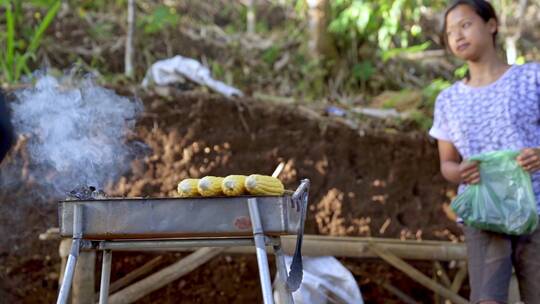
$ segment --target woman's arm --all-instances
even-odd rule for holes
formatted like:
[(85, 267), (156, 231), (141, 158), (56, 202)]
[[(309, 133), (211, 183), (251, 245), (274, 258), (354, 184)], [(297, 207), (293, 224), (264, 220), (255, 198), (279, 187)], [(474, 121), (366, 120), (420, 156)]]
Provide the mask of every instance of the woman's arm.
[(477, 162), (462, 161), (461, 156), (455, 147), (450, 141), (438, 140), (438, 146), (440, 161), (440, 169), (443, 176), (448, 181), (458, 184), (464, 182), (470, 184), (475, 184), (480, 182), (480, 175)]
[(523, 167), (522, 168), (530, 173), (533, 173), (540, 170), (540, 148), (528, 148), (521, 150), (520, 154), (517, 158), (518, 164)]
[[(522, 168), (530, 173), (534, 173), (535, 172), (540, 171), (540, 147), (531, 147), (529, 148), (522, 149), (520, 154), (517, 158), (518, 163)], [(536, 80), (536, 91), (537, 101), (540, 106), (540, 63), (536, 62), (529, 65), (535, 70)]]

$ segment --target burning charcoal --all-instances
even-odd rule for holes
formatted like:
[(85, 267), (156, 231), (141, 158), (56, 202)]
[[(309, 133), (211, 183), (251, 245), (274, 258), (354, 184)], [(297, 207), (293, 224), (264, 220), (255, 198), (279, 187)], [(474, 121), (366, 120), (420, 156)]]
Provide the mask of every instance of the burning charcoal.
[(96, 190), (92, 192), (92, 199), (106, 199), (108, 197), (104, 191), (102, 190)]
[(68, 198), (74, 200), (82, 200), (86, 199), (89, 196), (90, 192), (88, 188), (84, 186), (79, 186), (75, 188), (67, 194)]
[(78, 186), (67, 194), (68, 197), (67, 200), (85, 200), (102, 199), (107, 198), (107, 196), (103, 190), (98, 190), (94, 187), (92, 186)]

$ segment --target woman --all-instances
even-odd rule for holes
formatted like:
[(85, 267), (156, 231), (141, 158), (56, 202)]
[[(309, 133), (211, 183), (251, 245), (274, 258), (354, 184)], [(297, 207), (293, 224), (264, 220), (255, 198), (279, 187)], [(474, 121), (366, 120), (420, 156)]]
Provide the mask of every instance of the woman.
[[(446, 11), (444, 17), (443, 37), (447, 47), (452, 54), (467, 62), (469, 70), (467, 78), (457, 82), (439, 94), (436, 101), (433, 125), (429, 134), (438, 140), (441, 173), (448, 181), (460, 184), (459, 193), (468, 185), (481, 182), (477, 163), (466, 161), (470, 156), (482, 153), (508, 149), (522, 151), (516, 160), (526, 170), (531, 173), (534, 193), (540, 210), (540, 123), (540, 63), (530, 63), (519, 66), (508, 66), (497, 54), (496, 39), (498, 28), (498, 19), (490, 3), (483, 0), (459, 0), (453, 2)], [(530, 235), (512, 236), (495, 233), (463, 226), (466, 241), (471, 291), (470, 299), (472, 303), (506, 303), (508, 299), (508, 289), (513, 267), (516, 271), (522, 300), (526, 303), (540, 303), (540, 227)]]

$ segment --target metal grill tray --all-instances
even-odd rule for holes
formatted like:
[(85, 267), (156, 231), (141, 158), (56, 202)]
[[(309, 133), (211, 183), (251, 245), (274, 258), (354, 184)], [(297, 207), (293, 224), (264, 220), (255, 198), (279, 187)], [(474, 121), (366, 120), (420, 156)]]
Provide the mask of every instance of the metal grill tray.
[[(68, 200), (59, 202), (59, 208), (60, 234), (64, 237), (71, 237), (73, 233), (73, 211), (75, 205), (82, 206), (82, 232), (85, 239), (107, 240), (118, 239), (176, 238), (191, 237), (252, 237), (253, 233), (248, 208), (248, 199), (255, 196), (239, 196), (235, 197), (188, 198), (117, 198), (90, 200)], [(301, 224), (301, 210), (296, 210), (290, 195), (280, 196), (256, 196), (265, 234), (272, 235), (284, 235), (297, 234)]]

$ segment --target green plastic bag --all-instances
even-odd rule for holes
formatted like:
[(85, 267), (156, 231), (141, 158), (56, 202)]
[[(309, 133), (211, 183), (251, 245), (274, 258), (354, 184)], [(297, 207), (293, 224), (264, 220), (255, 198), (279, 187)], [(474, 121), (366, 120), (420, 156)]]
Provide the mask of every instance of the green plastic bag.
[(470, 158), (470, 161), (479, 161), (480, 183), (468, 186), (466, 190), (456, 197), (450, 206), (456, 213), (468, 225), (479, 229), (514, 235), (528, 234), (535, 230), (538, 223), (538, 217), (536, 205), (536, 199), (532, 189), (531, 177), (528, 172), (524, 171), (515, 159), (520, 152), (512, 151), (498, 151), (480, 154)]

